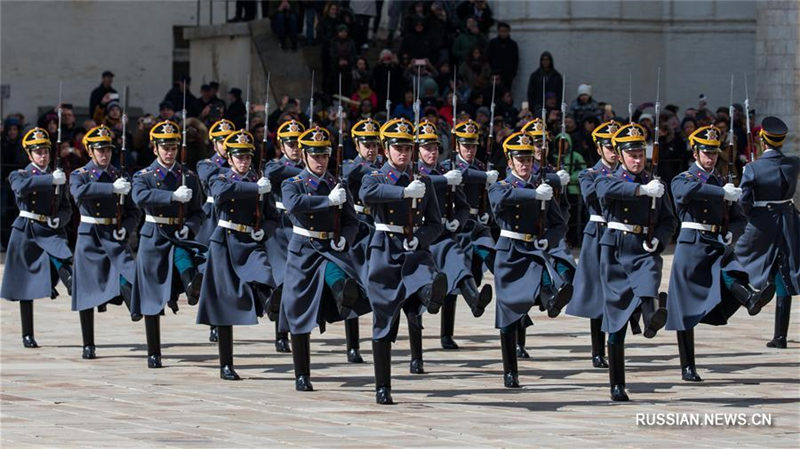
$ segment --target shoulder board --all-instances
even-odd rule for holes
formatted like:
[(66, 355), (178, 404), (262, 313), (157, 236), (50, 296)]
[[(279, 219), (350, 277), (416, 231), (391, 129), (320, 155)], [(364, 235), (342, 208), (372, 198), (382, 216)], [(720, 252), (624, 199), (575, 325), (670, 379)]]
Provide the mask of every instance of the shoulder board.
[(75, 169), (73, 172), (73, 173), (81, 175), (85, 174), (87, 172), (86, 168), (82, 167), (81, 168)]
[(303, 178), (299, 176), (295, 176), (293, 177), (287, 178), (287, 180), (285, 181), (292, 183), (302, 182), (303, 180)]
[(15, 171), (18, 173), (21, 174), (27, 173), (27, 170), (23, 169), (19, 169)]
[(136, 172), (135, 175), (143, 175), (148, 174), (148, 173), (153, 171), (150, 167), (146, 167)]
[(502, 185), (506, 185), (510, 184), (508, 182), (504, 180), (500, 180), (499, 182), (498, 180), (498, 184)]
[(378, 177), (382, 177), (383, 175), (381, 171), (379, 170), (374, 170), (369, 174), (372, 176)]

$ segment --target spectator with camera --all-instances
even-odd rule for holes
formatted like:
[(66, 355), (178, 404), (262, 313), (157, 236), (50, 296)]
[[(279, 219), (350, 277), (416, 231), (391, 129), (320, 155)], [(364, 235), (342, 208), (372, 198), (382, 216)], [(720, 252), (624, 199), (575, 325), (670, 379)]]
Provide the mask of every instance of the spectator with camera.
[[(98, 123), (102, 122), (103, 112), (107, 103), (114, 99), (118, 100), (119, 98), (117, 91), (111, 86), (115, 75), (110, 71), (107, 70), (102, 73), (102, 80), (100, 85), (91, 92), (89, 106), (89, 116), (93, 118)], [(109, 94), (117, 94), (115, 98)], [(94, 118), (99, 116), (99, 118)]]

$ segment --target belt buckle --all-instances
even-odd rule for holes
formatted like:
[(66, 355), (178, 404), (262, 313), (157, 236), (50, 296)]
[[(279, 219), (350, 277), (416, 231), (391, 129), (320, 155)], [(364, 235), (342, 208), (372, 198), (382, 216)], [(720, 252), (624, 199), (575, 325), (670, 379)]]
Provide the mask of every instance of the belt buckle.
[(239, 232), (246, 232), (246, 226), (241, 224), (234, 224), (235, 230), (237, 230)]
[(642, 232), (642, 226), (640, 225), (633, 225), (632, 230), (633, 233), (637, 234), (641, 234)]
[(721, 226), (719, 225), (711, 225), (711, 232), (718, 233), (721, 231)]
[(365, 206), (363, 209), (363, 214), (365, 215), (369, 215), (371, 214), (371, 210), (370, 208)]
[(523, 234), (523, 241), (528, 242), (532, 242), (534, 239), (534, 235), (532, 234)]
[(322, 231), (324, 232), (319, 232), (319, 239), (328, 239), (329, 237), (328, 232), (326, 232)]

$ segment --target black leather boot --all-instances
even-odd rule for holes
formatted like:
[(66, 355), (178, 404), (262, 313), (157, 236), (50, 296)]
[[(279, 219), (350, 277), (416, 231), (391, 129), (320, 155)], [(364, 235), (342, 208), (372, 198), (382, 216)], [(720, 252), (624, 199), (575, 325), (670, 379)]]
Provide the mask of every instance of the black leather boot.
[(572, 284), (566, 283), (560, 289), (556, 289), (554, 283), (549, 285), (542, 285), (540, 289), (540, 298), (542, 303), (547, 311), (549, 317), (554, 318), (558, 316), (563, 308), (571, 299), (573, 292), (573, 288)]
[(630, 316), (629, 321), (631, 332), (634, 335), (642, 334), (642, 330), (640, 325), (641, 313), (641, 307), (637, 307)]
[(39, 347), (34, 337), (33, 303), (33, 300), (19, 300), (20, 309), (21, 325), (23, 346), (26, 348), (37, 348)]
[(516, 340), (517, 336), (517, 332), (514, 330), (507, 332), (500, 331), (501, 350), (504, 374), (504, 386), (507, 388), (520, 388), (518, 377), (518, 373), (517, 354), (516, 350), (517, 344)]
[(761, 291), (754, 290), (748, 285), (735, 280), (729, 289), (733, 297), (748, 310), (749, 315), (753, 316), (759, 313), (764, 305), (766, 305), (772, 298), (775, 292), (775, 285), (770, 283)]
[[(270, 286), (253, 282), (250, 284), (255, 298), (256, 305), (255, 309), (259, 317), (261, 317), (269, 304), (273, 291), (273, 290)], [(246, 305), (245, 311), (250, 309), (250, 305), (249, 301)]]
[(235, 372), (233, 365), (233, 335), (232, 326), (216, 326), (217, 332), (219, 337), (219, 341), (218, 345), (220, 361), (220, 378), (224, 380), (229, 380), (231, 381), (240, 380), (240, 376)]
[(269, 298), (267, 303), (264, 304), (264, 309), (267, 316), (270, 321), (276, 322), (276, 327), (279, 318), (280, 308), (282, 293), (283, 285), (281, 284), (273, 290)]
[(340, 314), (345, 314), (355, 306), (360, 296), (360, 289), (357, 283), (352, 279), (347, 278), (336, 281), (330, 289)]
[(645, 325), (644, 336), (649, 339), (654, 337), (661, 328), (663, 328), (666, 323), (667, 318), (666, 299), (666, 293), (661, 293), (659, 293), (658, 299), (650, 297), (650, 298), (642, 298), (641, 308), (643, 320)]
[(767, 347), (783, 349), (787, 348), (787, 339), (790, 316), (791, 304), (791, 297), (787, 296), (777, 297), (776, 306), (774, 330), (774, 338), (766, 344)]
[(293, 359), (296, 382), (295, 387), (297, 391), (313, 391), (313, 387), (310, 378), (310, 334), (306, 333), (304, 334), (292, 334), (291, 342)]
[(469, 306), (474, 317), (479, 317), (483, 315), (486, 306), (491, 302), (492, 296), (492, 288), (489, 284), (485, 284), (479, 292), (473, 278), (468, 277), (458, 284), (459, 289), (466, 302)]
[(591, 338), (592, 348), (592, 359), (593, 367), (598, 368), (608, 368), (608, 364), (605, 359), (605, 334), (602, 330), (602, 318), (590, 319)]
[(120, 295), (123, 299), (124, 304), (125, 304), (131, 314), (131, 319), (135, 322), (139, 321), (144, 317), (140, 314), (131, 312), (131, 304), (132, 288), (132, 284), (126, 283), (120, 285)]
[(197, 305), (199, 298), (203, 276), (201, 272), (194, 267), (186, 270), (179, 275), (186, 294), (188, 303), (190, 305)]
[(518, 358), (523, 358), (527, 359), (531, 357), (530, 356), (526, 349), (526, 327), (522, 323), (520, 320), (516, 332), (516, 347), (515, 351)]
[(344, 321), (345, 332), (346, 336), (347, 360), (350, 363), (365, 363), (359, 351), (360, 347), (359, 338), (359, 323), (358, 318), (352, 318)]
[(160, 315), (149, 315), (145, 317), (145, 322), (147, 343), (148, 355), (148, 368), (162, 368), (161, 355), (160, 332)]
[(219, 338), (218, 331), (216, 326), (210, 326), (209, 331), (209, 342), (218, 342)]
[(629, 401), (629, 398), (625, 391), (625, 372), (624, 349), (624, 344), (616, 344), (608, 343), (608, 350), (609, 375), (610, 381), (610, 392), (612, 401)]
[(410, 367), (410, 374), (425, 374), (423, 363), (422, 350), (422, 328), (421, 317), (412, 318), (412, 316), (407, 316), (408, 321), (409, 343), (411, 356)]
[(448, 350), (456, 350), (460, 349), (453, 339), (455, 314), (456, 312), (456, 303), (457, 297), (453, 295), (447, 295), (442, 306), (441, 311), (440, 339), (442, 348)]
[(292, 352), (289, 340), (288, 332), (282, 332), (278, 330), (279, 325), (277, 319), (275, 322), (275, 343), (276, 351), (280, 353), (290, 353)]
[(436, 273), (432, 282), (432, 283), (424, 286), (416, 293), (421, 303), (426, 306), (427, 310), (432, 314), (438, 313), (442, 305), (447, 292), (447, 279), (445, 274), (441, 273)]
[(389, 405), (394, 404), (391, 394), (391, 341), (387, 338), (379, 340), (373, 340), (372, 344), (374, 363), (374, 369), (376, 385), (376, 404)]
[(696, 371), (695, 362), (694, 333), (692, 328), (684, 331), (677, 331), (677, 341), (681, 366), (682, 380), (694, 382), (701, 382), (702, 380)]
[(79, 314), (81, 326), (83, 347), (82, 350), (82, 359), (96, 359), (96, 352), (94, 340), (94, 310), (90, 308), (88, 309), (79, 311)]
[(58, 276), (66, 288), (70, 297), (72, 294), (72, 266), (66, 263), (63, 263), (61, 267), (57, 270)]

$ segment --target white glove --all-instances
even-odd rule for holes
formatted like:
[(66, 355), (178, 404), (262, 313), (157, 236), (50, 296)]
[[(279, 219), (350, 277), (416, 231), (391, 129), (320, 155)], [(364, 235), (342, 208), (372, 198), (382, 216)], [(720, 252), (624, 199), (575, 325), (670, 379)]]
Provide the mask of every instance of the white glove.
[(175, 231), (174, 235), (177, 239), (184, 240), (188, 238), (189, 230), (189, 229), (186, 225), (182, 225), (184, 226), (179, 230)]
[(543, 183), (536, 188), (536, 199), (544, 201), (548, 201), (552, 199), (553, 195), (553, 190), (551, 186), (545, 183)]
[(660, 181), (654, 179), (647, 183), (639, 186), (640, 193), (643, 195), (648, 196), (655, 198), (659, 198), (663, 195), (665, 191), (664, 186)]
[(547, 239), (540, 239), (535, 242), (536, 249), (545, 250), (549, 247), (549, 243)]
[(569, 173), (565, 170), (562, 169), (556, 172), (556, 174), (559, 177), (561, 186), (565, 186), (568, 185), (570, 181), (570, 177)]
[(342, 236), (340, 236), (339, 239), (338, 243), (333, 240), (330, 240), (330, 245), (332, 249), (336, 251), (343, 251), (346, 245), (346, 239)]
[(488, 224), (489, 220), (489, 214), (487, 213), (481, 214), (483, 215), (478, 216), (478, 220), (480, 223), (485, 225)]
[(64, 172), (60, 169), (56, 169), (52, 174), (53, 178), (52, 183), (54, 185), (62, 185), (66, 183), (66, 177)]
[(177, 202), (186, 203), (190, 201), (192, 197), (192, 190), (184, 185), (180, 185), (172, 194), (172, 200)]
[(460, 223), (458, 219), (454, 219), (452, 220), (445, 220), (444, 224), (446, 229), (451, 232), (455, 232), (459, 227)]
[(497, 180), (499, 176), (499, 172), (495, 170), (490, 170), (486, 172), (486, 182), (487, 186), (495, 183)]
[(462, 173), (458, 170), (450, 170), (444, 174), (448, 185), (455, 186), (462, 184)]
[(724, 200), (731, 202), (737, 202), (742, 195), (742, 189), (735, 187), (732, 183), (727, 183), (722, 187), (724, 191)]
[(258, 194), (262, 195), (271, 192), (271, 185), (270, 181), (266, 178), (262, 177), (257, 182), (258, 190)]
[(345, 203), (347, 198), (346, 194), (346, 190), (339, 184), (337, 184), (328, 195), (329, 204), (332, 206), (338, 206)]
[(54, 217), (52, 218), (48, 218), (47, 221), (48, 226), (53, 229), (59, 229), (60, 219), (59, 217)]
[(643, 243), (643, 249), (649, 253), (651, 253), (655, 252), (657, 248), (659, 243), (658, 239), (654, 237), (650, 243), (652, 244), (650, 246), (645, 240)]
[(404, 238), (403, 245), (404, 250), (409, 251), (413, 251), (417, 248), (419, 243), (418, 239), (415, 235), (410, 241)]
[(408, 186), (404, 188), (404, 192), (403, 194), (404, 198), (413, 198), (418, 199), (424, 197), (426, 190), (425, 184), (419, 180), (413, 180)]
[(723, 241), (725, 245), (730, 246), (733, 242), (733, 236), (732, 232), (728, 231), (725, 236), (724, 235)]
[(131, 186), (130, 182), (123, 178), (117, 178), (113, 183), (112, 188), (112, 192), (115, 194), (127, 195), (131, 191)]
[(114, 239), (121, 242), (126, 240), (127, 235), (127, 231), (124, 227), (119, 229), (115, 229), (112, 231), (112, 235)]
[(256, 241), (259, 242), (263, 239), (264, 235), (264, 230), (262, 229), (258, 229), (260, 230), (253, 230), (250, 232), (251, 238), (252, 238)]

